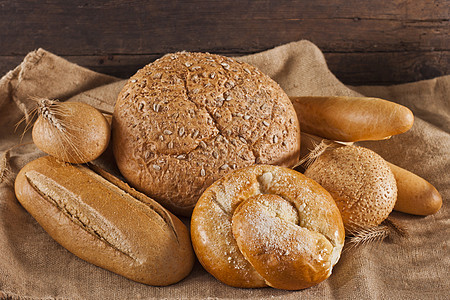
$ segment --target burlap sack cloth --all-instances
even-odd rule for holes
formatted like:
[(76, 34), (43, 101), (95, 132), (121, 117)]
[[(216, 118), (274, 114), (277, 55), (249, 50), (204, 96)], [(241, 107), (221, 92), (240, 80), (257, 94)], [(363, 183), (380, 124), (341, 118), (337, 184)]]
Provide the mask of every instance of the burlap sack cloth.
[[(448, 96), (450, 91), (450, 76), (414, 83), (392, 86), (347, 87), (337, 80), (327, 68), (323, 55), (316, 46), (306, 41), (299, 41), (257, 54), (239, 58), (256, 66), (277, 81), (289, 95), (364, 95), (384, 98), (408, 106), (416, 116), (413, 128), (408, 132), (385, 141), (369, 142), (363, 144), (376, 151), (387, 160), (405, 168), (425, 178), (439, 190), (444, 200), (444, 206), (437, 214), (423, 218), (394, 212), (396, 218), (402, 220), (409, 231), (410, 237), (396, 242), (385, 241), (373, 246), (354, 248), (343, 253), (330, 278), (318, 285), (307, 290), (291, 292), (269, 288), (255, 289), (239, 289), (226, 286), (213, 278), (197, 263), (189, 276), (177, 284), (167, 287), (152, 287), (137, 283), (80, 260), (51, 239), (32, 217), (24, 210), (15, 198), (12, 183), (15, 175), (25, 163), (44, 154), (30, 144), (14, 148), (10, 153), (9, 166), (11, 171), (0, 186), (0, 297), (15, 299), (43, 299), (55, 298), (88, 299), (193, 298), (266, 298), (295, 299), (302, 298), (351, 299), (448, 299), (450, 292), (449, 222), (450, 170), (450, 104)], [(15, 132), (15, 124), (31, 109), (29, 96), (39, 96), (66, 100), (75, 96), (76, 100), (88, 102), (106, 110), (111, 108), (117, 94), (124, 82), (112, 77), (96, 73), (71, 63), (44, 50), (40, 49), (29, 54), (21, 65), (0, 80), (0, 150), (3, 151), (17, 144), (31, 141), (29, 131), (20, 141), (21, 128)]]

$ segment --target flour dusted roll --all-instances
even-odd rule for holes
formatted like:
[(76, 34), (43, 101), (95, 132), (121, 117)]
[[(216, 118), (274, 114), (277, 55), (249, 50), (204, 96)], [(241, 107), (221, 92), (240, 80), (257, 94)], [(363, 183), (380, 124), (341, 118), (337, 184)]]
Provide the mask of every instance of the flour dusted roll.
[(126, 184), (103, 170), (96, 168), (96, 172), (84, 166), (65, 163), (47, 155), (29, 163), (18, 173), (15, 183), (15, 192), (18, 200), (51, 237), (72, 253), (84, 260), (138, 282), (160, 286), (172, 284), (186, 277), (192, 269), (194, 257), (187, 228), (181, 221), (153, 200), (132, 189)]
[(248, 288), (270, 286), (280, 289), (296, 290), (310, 287), (324, 280), (330, 276), (333, 267), (338, 261), (344, 242), (344, 229), (339, 211), (329, 193), (314, 181), (293, 170), (282, 167), (263, 165), (257, 165), (235, 171), (218, 180), (203, 193), (196, 205), (192, 215), (191, 232), (193, 246), (199, 260), (206, 270), (219, 280), (231, 286)]
[(216, 180), (235, 169), (257, 164), (271, 164), (291, 167), (298, 161), (300, 145), (300, 134), (297, 116), (290, 100), (278, 84), (252, 66), (222, 56), (205, 53), (180, 52), (166, 55), (141, 69), (129, 80), (120, 93), (114, 110), (112, 126), (112, 141), (114, 153), (120, 171), (132, 185), (161, 203), (175, 213), (189, 215), (202, 192)]

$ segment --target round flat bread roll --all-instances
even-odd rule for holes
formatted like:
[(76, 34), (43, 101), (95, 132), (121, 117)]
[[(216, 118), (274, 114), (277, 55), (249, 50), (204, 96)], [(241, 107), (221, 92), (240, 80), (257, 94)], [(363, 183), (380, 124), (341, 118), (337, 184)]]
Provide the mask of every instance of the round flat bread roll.
[(310, 287), (324, 280), (330, 276), (333, 267), (339, 259), (345, 237), (343, 224), (339, 211), (330, 194), (317, 183), (298, 172), (284, 167), (261, 165), (257, 165), (235, 171), (218, 180), (203, 193), (196, 205), (191, 218), (191, 236), (194, 249), (199, 260), (206, 270), (219, 280), (231, 286), (249, 288), (269, 286), (280, 289), (296, 290)]
[(300, 144), (300, 133), (298, 120), (291, 102), (278, 84), (252, 66), (222, 56), (204, 53), (181, 52), (166, 55), (138, 71), (126, 84), (118, 97), (113, 116), (112, 129), (113, 148), (118, 167), (127, 180), (136, 188), (152, 197), (177, 214), (190, 215), (196, 202), (204, 190), (216, 180), (233, 170), (256, 164), (271, 164), (291, 167), (298, 161)]

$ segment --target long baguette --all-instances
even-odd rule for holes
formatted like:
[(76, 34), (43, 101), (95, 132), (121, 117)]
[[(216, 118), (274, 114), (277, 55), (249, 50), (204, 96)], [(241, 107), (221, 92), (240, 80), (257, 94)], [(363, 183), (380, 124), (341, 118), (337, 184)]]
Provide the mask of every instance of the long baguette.
[(347, 142), (355, 142), (365, 140), (380, 140), (388, 138), (393, 135), (402, 133), (410, 129), (413, 125), (414, 117), (411, 111), (404, 106), (383, 99), (362, 97), (290, 97), (300, 122), (301, 131), (332, 140)]
[(15, 190), (17, 198), (23, 206), (49, 234), (55, 240), (72, 253), (84, 260), (138, 282), (159, 286), (168, 285), (179, 281), (189, 274), (193, 266), (194, 256), (190, 241), (188, 230), (182, 222), (156, 202), (131, 188), (125, 183), (104, 171), (97, 169), (100, 174), (84, 166), (60, 162), (49, 155), (30, 162), (19, 173), (15, 182)]

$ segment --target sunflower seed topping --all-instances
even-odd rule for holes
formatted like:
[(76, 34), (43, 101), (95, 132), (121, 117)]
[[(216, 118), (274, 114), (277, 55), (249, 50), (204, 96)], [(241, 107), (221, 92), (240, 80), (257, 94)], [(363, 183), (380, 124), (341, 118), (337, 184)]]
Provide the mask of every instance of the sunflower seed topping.
[(225, 83), (225, 87), (227, 88), (231, 88), (235, 86), (233, 85), (235, 85), (233, 81), (228, 81)]

